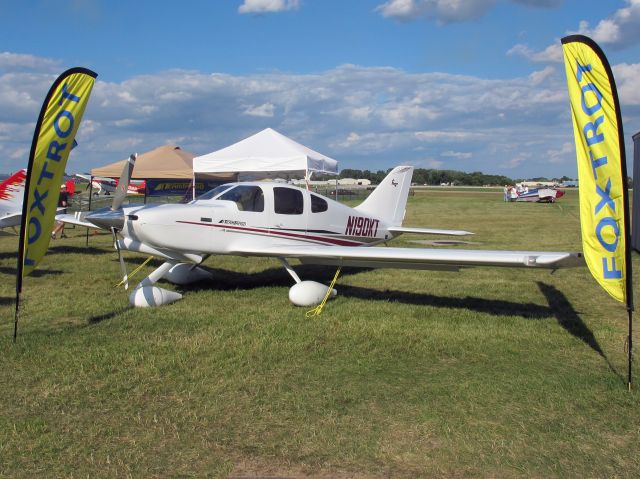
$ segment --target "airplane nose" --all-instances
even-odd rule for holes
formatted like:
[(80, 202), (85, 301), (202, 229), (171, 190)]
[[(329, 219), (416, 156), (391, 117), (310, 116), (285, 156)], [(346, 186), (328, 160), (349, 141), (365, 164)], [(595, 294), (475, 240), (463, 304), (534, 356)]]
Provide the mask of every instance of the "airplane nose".
[(90, 222), (101, 228), (107, 229), (114, 228), (120, 231), (124, 226), (124, 213), (122, 209), (113, 210), (110, 208), (103, 208), (105, 209), (98, 210), (86, 216), (85, 219)]

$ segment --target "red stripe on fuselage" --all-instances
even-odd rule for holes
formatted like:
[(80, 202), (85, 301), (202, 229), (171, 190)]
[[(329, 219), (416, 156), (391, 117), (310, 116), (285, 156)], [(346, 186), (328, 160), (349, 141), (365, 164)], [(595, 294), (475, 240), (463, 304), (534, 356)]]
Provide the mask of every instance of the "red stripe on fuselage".
[(353, 247), (365, 245), (366, 243), (327, 237), (323, 236), (316, 236), (279, 231), (280, 230), (272, 230), (249, 227), (243, 227), (224, 224), (214, 224), (186, 221), (177, 221), (177, 223), (190, 224), (201, 226), (214, 227), (260, 234), (291, 238), (309, 242), (310, 241), (326, 243), (328, 244), (342, 246), (351, 246)]

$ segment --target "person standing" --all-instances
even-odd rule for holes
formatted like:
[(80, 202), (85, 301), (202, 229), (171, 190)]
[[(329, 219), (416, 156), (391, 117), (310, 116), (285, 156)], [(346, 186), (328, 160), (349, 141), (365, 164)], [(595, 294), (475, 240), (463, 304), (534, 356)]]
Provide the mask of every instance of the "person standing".
[(512, 186), (510, 190), (510, 201), (514, 202), (516, 201), (518, 197), (518, 193), (516, 187), (514, 186)]
[[(62, 183), (60, 190), (58, 204), (58, 208), (64, 208), (61, 212), (66, 214), (66, 208), (70, 205), (68, 204), (69, 198), (66, 185)], [(58, 234), (60, 235), (60, 238), (66, 238), (64, 231), (65, 224), (61, 221), (57, 221), (54, 229), (51, 234), (52, 239), (56, 239)]]

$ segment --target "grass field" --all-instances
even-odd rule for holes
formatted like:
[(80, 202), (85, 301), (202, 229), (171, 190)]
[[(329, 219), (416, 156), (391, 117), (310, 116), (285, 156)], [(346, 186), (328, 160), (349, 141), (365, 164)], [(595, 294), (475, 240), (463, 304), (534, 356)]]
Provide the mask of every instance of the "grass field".
[[(39, 269), (25, 280), (18, 342), (12, 343), (17, 236), (7, 233), (0, 236), (0, 477), (352, 477), (356, 478), (475, 477), (638, 477), (640, 466), (640, 394), (626, 389), (626, 310), (599, 288), (584, 267), (557, 271), (469, 268), (458, 273), (387, 270), (346, 270), (337, 282), (338, 295), (319, 317), (309, 318), (286, 299), (291, 280), (276, 260), (211, 258), (205, 264), (214, 274), (214, 280), (184, 289), (182, 301), (156, 309), (132, 309), (123, 290), (115, 288), (120, 269), (108, 235), (92, 236), (86, 248), (83, 230), (68, 229), (69, 239), (53, 241)], [(464, 248), (581, 251), (576, 190), (555, 204), (502, 203), (502, 192), (442, 190), (419, 191), (410, 200), (404, 225), (464, 229), (477, 233)], [(297, 267), (302, 278), (330, 282), (334, 268)], [(414, 246), (424, 237), (405, 235), (393, 245)], [(145, 257), (127, 254), (129, 270)], [(147, 275), (159, 261), (144, 267)], [(640, 381), (637, 362), (633, 374)], [(640, 271), (637, 253), (633, 266)]]

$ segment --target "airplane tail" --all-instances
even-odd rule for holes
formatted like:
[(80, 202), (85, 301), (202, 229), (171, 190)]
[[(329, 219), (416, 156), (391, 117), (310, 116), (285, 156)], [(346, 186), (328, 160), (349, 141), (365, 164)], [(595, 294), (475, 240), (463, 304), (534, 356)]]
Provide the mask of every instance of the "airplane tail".
[(21, 169), (0, 183), (0, 213), (3, 213), (15, 211), (21, 211), (22, 207), (24, 192), (26, 177), (26, 169)]
[(398, 166), (391, 171), (368, 197), (368, 198), (359, 205), (355, 209), (367, 215), (378, 217), (393, 226), (397, 226), (401, 225), (404, 217), (407, 200), (413, 172), (413, 166)]

